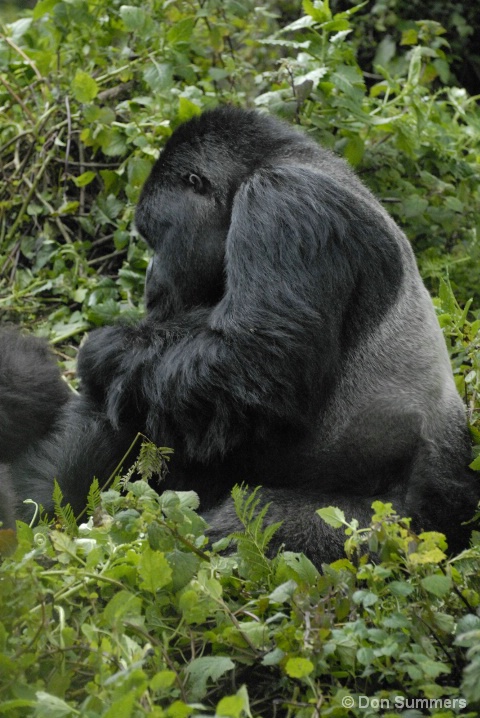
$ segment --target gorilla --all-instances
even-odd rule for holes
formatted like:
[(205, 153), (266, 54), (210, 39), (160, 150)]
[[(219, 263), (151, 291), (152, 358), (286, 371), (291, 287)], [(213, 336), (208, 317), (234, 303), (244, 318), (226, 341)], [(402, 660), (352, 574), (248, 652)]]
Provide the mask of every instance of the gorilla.
[[(44, 436), (53, 422), (60, 407), (66, 404), (70, 394), (67, 384), (62, 380), (49, 349), (45, 342), (33, 336), (23, 337), (20, 333), (3, 329), (0, 333), (0, 462), (12, 462), (27, 449), (30, 444)], [(0, 519), (5, 527), (13, 527), (15, 514), (13, 488), (6, 472), (0, 468)]]
[(184, 123), (172, 133), (144, 186), (136, 213), (136, 227), (154, 252), (146, 276), (146, 317), (138, 324), (107, 327), (93, 331), (80, 350), (78, 360), (81, 394), (66, 401), (48, 359), (42, 375), (34, 376), (40, 364), (11, 333), (0, 338), (0, 435), (1, 485), (17, 497), (16, 515), (28, 520), (31, 510), (19, 503), (28, 496), (52, 511), (52, 481), (55, 476), (75, 511), (82, 511), (92, 477), (104, 481), (121, 460), (138, 431), (175, 450), (164, 488), (197, 490), (213, 540), (239, 528), (229, 493), (236, 483), (262, 486), (262, 501), (270, 503), (268, 518), (283, 521), (274, 545), (305, 552), (317, 565), (340, 557), (344, 538), (314, 514), (318, 507), (333, 505), (368, 525), (373, 500), (392, 502), (398, 514), (411, 517), (414, 529), (446, 532), (452, 551), (467, 545), (469, 530), (461, 523), (473, 516), (480, 492), (468, 468), (470, 449), (463, 406), (456, 391), (443, 337), (405, 235), (344, 161), (282, 121), (251, 111), (222, 106)]

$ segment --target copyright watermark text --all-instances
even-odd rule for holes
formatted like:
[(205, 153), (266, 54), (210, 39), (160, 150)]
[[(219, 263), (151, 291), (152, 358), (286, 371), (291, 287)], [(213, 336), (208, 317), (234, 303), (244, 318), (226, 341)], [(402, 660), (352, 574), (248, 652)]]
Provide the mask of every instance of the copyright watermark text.
[(347, 709), (360, 708), (367, 708), (375, 710), (390, 710), (394, 709), (398, 710), (411, 709), (421, 710), (442, 709), (464, 709), (467, 705), (467, 701), (462, 698), (443, 698), (439, 699), (417, 698), (407, 698), (403, 696), (397, 696), (392, 699), (387, 699), (358, 695), (353, 696), (347, 695), (342, 698), (342, 706)]

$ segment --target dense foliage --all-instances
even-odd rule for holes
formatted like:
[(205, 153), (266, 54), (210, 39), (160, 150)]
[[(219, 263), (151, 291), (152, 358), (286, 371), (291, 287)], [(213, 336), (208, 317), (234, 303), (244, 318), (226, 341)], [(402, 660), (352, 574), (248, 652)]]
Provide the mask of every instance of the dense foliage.
[(3, 119), (0, 129), (0, 303), (14, 322), (45, 316), (44, 330), (55, 342), (115, 318), (121, 311), (137, 309), (147, 259), (143, 245), (132, 236), (132, 208), (153, 161), (174, 126), (205, 108), (225, 101), (274, 111), (301, 125), (317, 139), (345, 155), (405, 229), (417, 250), (424, 276), (434, 282), (448, 270), (461, 301), (479, 293), (475, 267), (480, 258), (477, 229), (480, 212), (478, 187), (479, 121), (475, 102), (463, 89), (440, 82), (448, 70), (443, 29), (434, 21), (418, 21), (405, 32), (395, 53), (379, 43), (374, 76), (365, 77), (356, 59), (353, 37), (359, 5), (333, 16), (326, 2), (305, 2), (303, 16), (281, 28), (270, 3), (208, 1), (199, 3), (154, 0), (129, 6), (117, 0), (40, 0), (31, 16), (6, 26), (0, 38), (0, 103)]
[[(147, 250), (132, 228), (133, 207), (156, 155), (176, 125), (207, 107), (228, 102), (278, 113), (346, 157), (405, 229), (417, 253), (424, 277), (439, 296), (434, 301), (450, 348), (457, 386), (465, 400), (474, 437), (480, 444), (479, 193), (480, 122), (477, 103), (459, 84), (457, 36), (418, 12), (420, 3), (378, 0), (363, 4), (304, 0), (303, 4), (246, 0), (130, 0), (40, 0), (31, 12), (0, 30), (0, 319), (32, 327), (60, 346), (67, 375), (72, 368), (76, 343), (89, 328), (113, 321), (120, 315), (140, 316)], [(101, 496), (97, 485), (91, 490), (88, 522), (78, 528), (57, 493), (58, 522), (53, 528), (20, 526), (16, 541), (10, 531), (0, 531), (0, 589), (0, 715), (128, 718), (140, 716), (363, 716), (476, 715), (480, 704), (480, 548), (447, 561), (443, 537), (431, 534), (418, 538), (384, 506), (376, 505), (371, 529), (345, 524), (339, 511), (323, 511), (324, 519), (348, 533), (348, 557), (319, 573), (305, 558), (289, 553), (265, 556), (271, 534), (254, 515), (255, 500), (238, 491), (235, 502), (247, 528), (228, 555), (208, 550), (194, 494), (160, 495), (131, 475)], [(448, 27), (470, 37), (473, 3), (447, 15)], [(166, 457), (146, 446), (137, 469), (143, 478)]]
[[(89, 498), (90, 519), (77, 529), (67, 511), (59, 506), (59, 524), (55, 529), (19, 527), (17, 552), (0, 567), (1, 620), (0, 625), (0, 714), (11, 716), (87, 716), (93, 718), (217, 716), (235, 718), (259, 716), (374, 716), (381, 706), (383, 715), (478, 716), (480, 665), (479, 657), (480, 619), (479, 546), (447, 562), (442, 534), (412, 534), (408, 520), (398, 520), (389, 505), (374, 503), (371, 529), (348, 523), (335, 507), (318, 511), (329, 524), (347, 533), (346, 557), (325, 568), (322, 576), (303, 555), (285, 552), (269, 559), (264, 553), (276, 527), (262, 528), (265, 511), (255, 517), (256, 498), (239, 488), (233, 492), (237, 510), (247, 530), (236, 536), (237, 550), (232, 556), (205, 550), (205, 523), (195, 512), (199, 500), (193, 492), (157, 494), (144, 480), (131, 482), (126, 477), (101, 496), (94, 485)], [(137, 469), (148, 477), (152, 465), (163, 459), (151, 445), (144, 445)]]

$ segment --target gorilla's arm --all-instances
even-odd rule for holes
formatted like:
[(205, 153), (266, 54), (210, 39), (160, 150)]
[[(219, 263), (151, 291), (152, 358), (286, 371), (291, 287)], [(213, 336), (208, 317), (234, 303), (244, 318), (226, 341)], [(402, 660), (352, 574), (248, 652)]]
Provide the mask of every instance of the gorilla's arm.
[[(355, 294), (360, 267), (369, 267), (371, 302), (375, 304), (378, 282), (391, 282), (393, 299), (401, 271), (398, 250), (385, 229), (385, 217), (338, 185), (330, 178), (311, 169), (288, 166), (256, 172), (235, 195), (226, 247), (226, 290), (223, 299), (212, 309), (193, 311), (169, 322), (152, 327), (145, 343), (139, 334), (136, 340), (118, 350), (118, 363), (108, 391), (108, 414), (118, 426), (125, 407), (141, 407), (146, 417), (146, 430), (154, 439), (166, 433), (182, 437), (189, 455), (203, 461), (222, 456), (241, 442), (252, 423), (260, 433), (276, 419), (298, 427), (310, 424), (341, 370), (340, 356), (351, 336), (344, 329), (344, 320), (353, 297), (359, 308), (363, 299)], [(96, 349), (87, 342), (80, 357), (80, 374), (86, 383), (102, 373), (100, 348), (97, 361), (91, 361)], [(356, 242), (356, 251), (347, 253), (344, 244)], [(165, 342), (166, 330), (173, 339)]]
[[(71, 503), (76, 516), (84, 509), (89, 488), (93, 478), (97, 476), (102, 486), (121, 461), (128, 447), (136, 435), (136, 431), (127, 425), (114, 430), (104, 413), (94, 407), (88, 397), (81, 396), (71, 400), (60, 412), (53, 430), (45, 437), (35, 443), (10, 466), (0, 466), (0, 486), (4, 482), (15, 486), (15, 491), (19, 497), (32, 499), (43, 506), (49, 516), (53, 515), (52, 495), (54, 477), (59, 482), (66, 502)], [(30, 522), (34, 510), (30, 504), (17, 506), (17, 517)], [(127, 458), (125, 464), (135, 459), (135, 453)]]

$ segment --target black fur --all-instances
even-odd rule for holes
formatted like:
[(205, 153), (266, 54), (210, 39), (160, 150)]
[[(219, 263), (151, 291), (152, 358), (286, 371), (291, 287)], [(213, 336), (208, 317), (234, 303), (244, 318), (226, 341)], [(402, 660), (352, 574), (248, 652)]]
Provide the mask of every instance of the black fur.
[[(31, 443), (47, 434), (62, 406), (68, 401), (70, 392), (67, 385), (61, 378), (52, 354), (46, 342), (31, 336), (23, 336), (17, 331), (2, 329), (0, 333), (0, 462), (14, 462), (26, 449)], [(15, 498), (13, 488), (5, 470), (0, 485), (0, 519), (5, 527), (14, 525), (14, 510)]]
[(56, 475), (74, 508), (81, 509), (93, 473), (103, 480), (119, 461), (137, 430), (176, 450), (165, 486), (198, 491), (215, 539), (237, 527), (228, 493), (239, 482), (264, 485), (264, 498), (272, 503), (270, 518), (285, 520), (276, 542), (307, 553), (317, 563), (339, 557), (343, 538), (315, 517), (315, 508), (332, 504), (368, 523), (372, 500), (392, 501), (400, 514), (413, 516), (415, 529), (437, 529), (448, 533), (451, 549), (465, 545), (468, 533), (459, 523), (473, 515), (479, 489), (466, 468), (470, 453), (462, 404), (456, 393), (444, 342), (410, 248), (402, 232), (344, 162), (283, 123), (253, 112), (221, 107), (177, 128), (145, 184), (136, 214), (137, 227), (154, 251), (146, 282), (147, 318), (135, 327), (109, 327), (92, 333), (80, 352), (78, 365), (83, 397), (69, 403), (47, 438), (40, 439), (5, 469), (20, 496), (31, 496), (50, 508), (51, 480)]

